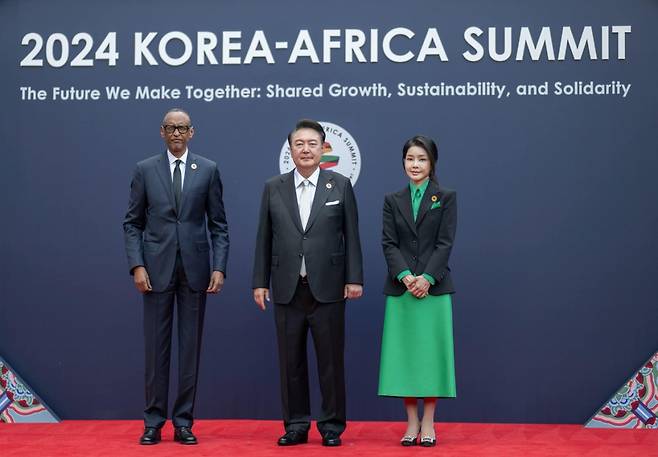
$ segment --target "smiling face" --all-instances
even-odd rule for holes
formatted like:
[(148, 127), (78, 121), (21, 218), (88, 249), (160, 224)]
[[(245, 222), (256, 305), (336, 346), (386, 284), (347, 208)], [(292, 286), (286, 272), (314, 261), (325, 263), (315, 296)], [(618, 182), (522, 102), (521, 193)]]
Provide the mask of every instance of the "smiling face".
[(316, 170), (319, 165), (322, 154), (322, 149), (323, 141), (320, 133), (315, 130), (308, 128), (302, 128), (293, 132), (290, 139), (291, 154), (294, 164), (301, 175), (307, 178)]
[(405, 172), (416, 186), (420, 184), (430, 175), (431, 169), (431, 163), (427, 153), (421, 146), (411, 146), (407, 151), (404, 161)]
[(185, 152), (187, 148), (187, 144), (194, 134), (194, 130), (191, 125), (191, 121), (189, 117), (185, 112), (179, 111), (174, 111), (167, 113), (160, 129), (161, 135), (167, 145), (169, 151), (175, 156), (180, 158)]

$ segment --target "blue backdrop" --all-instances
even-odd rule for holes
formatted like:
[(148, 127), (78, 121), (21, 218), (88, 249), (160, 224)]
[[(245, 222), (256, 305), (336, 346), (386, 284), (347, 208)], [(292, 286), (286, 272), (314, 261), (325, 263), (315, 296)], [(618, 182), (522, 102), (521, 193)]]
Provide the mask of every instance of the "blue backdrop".
[[(136, 161), (164, 150), (158, 129), (164, 110), (177, 105), (190, 111), (197, 131), (190, 149), (220, 163), (232, 244), (225, 291), (208, 300), (197, 413), (202, 418), (278, 418), (280, 414), (274, 325), (271, 309), (262, 314), (251, 299), (250, 279), (259, 199), (263, 181), (279, 172), (279, 156), (286, 134), (300, 116), (339, 124), (355, 138), (361, 153), (361, 173), (355, 188), (359, 206), (365, 267), (365, 296), (347, 305), (347, 363), (348, 417), (354, 420), (404, 419), (401, 402), (376, 396), (385, 268), (380, 242), (382, 196), (406, 185), (400, 158), (403, 141), (419, 132), (436, 138), (439, 146), (438, 178), (444, 185), (457, 189), (459, 201), (458, 233), (451, 263), (457, 290), (454, 306), (458, 399), (439, 403), (439, 420), (513, 422), (584, 422), (658, 346), (658, 280), (657, 130), (658, 116), (658, 5), (653, 1), (487, 1), (329, 2), (128, 2), (12, 0), (0, 3), (2, 137), (3, 142), (1, 228), (0, 352), (62, 418), (140, 418), (143, 401), (142, 304), (127, 272), (121, 223), (126, 209), (130, 176)], [(58, 101), (50, 99), (53, 87), (103, 88), (107, 86), (198, 87), (341, 84), (365, 85), (380, 81), (394, 92), (392, 97), (269, 99), (178, 100)], [(211, 31), (220, 38), (215, 54), (220, 61), (222, 31), (242, 30), (242, 59), (256, 29), (265, 32), (276, 63), (258, 59), (247, 65), (196, 65), (196, 54), (184, 65), (137, 65), (133, 63), (134, 32), (159, 32), (149, 49), (157, 55), (157, 43), (164, 33), (181, 30), (195, 41), (197, 31)], [(633, 26), (626, 36), (625, 59), (618, 58), (617, 35), (610, 34), (610, 59), (548, 59), (514, 58), (520, 29), (527, 26), (536, 39), (544, 26), (551, 27), (556, 55), (562, 26), (571, 26), (577, 40), (584, 26), (592, 26), (600, 50), (601, 26)], [(107, 32), (116, 32), (119, 58), (112, 68), (101, 60), (88, 67), (19, 66), (34, 44), (21, 46), (21, 39), (30, 31), (41, 35), (89, 33), (95, 39), (90, 59)], [(287, 62), (290, 51), (274, 50), (274, 41), (294, 43), (301, 29), (308, 29), (322, 60), (322, 29), (379, 29), (379, 62), (346, 63), (341, 50), (333, 51), (331, 63)], [(398, 97), (397, 83), (423, 84), (489, 81), (507, 85), (510, 97)], [(485, 52), (487, 27), (497, 27), (499, 43), (505, 26), (512, 27), (513, 57), (503, 62), (466, 60), (463, 33), (470, 25), (482, 28)], [(513, 92), (517, 84), (621, 81), (632, 86), (628, 95), (520, 96)], [(414, 39), (396, 37), (392, 46), (399, 54), (420, 49), (427, 28), (437, 28), (448, 58), (396, 63), (382, 55), (382, 36), (397, 26), (416, 31)], [(20, 86), (47, 90), (47, 100), (22, 100)], [(180, 56), (180, 42), (171, 42), (171, 55)], [(320, 398), (315, 388), (313, 407), (317, 412)], [(52, 47), (56, 59), (61, 45)]]

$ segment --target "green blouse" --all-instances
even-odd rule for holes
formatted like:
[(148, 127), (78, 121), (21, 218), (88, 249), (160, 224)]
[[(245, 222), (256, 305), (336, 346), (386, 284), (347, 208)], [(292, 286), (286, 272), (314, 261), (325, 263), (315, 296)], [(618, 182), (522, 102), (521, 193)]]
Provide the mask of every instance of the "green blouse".
[[(424, 181), (424, 182), (417, 186), (412, 182), (409, 183), (411, 194), (411, 202), (414, 221), (416, 220), (420, 206), (422, 200), (425, 192), (429, 184), (429, 178)], [(403, 278), (410, 274), (414, 274), (408, 269), (401, 272), (397, 275), (397, 278), (401, 283)], [(430, 275), (424, 272), (422, 275), (432, 286), (436, 283), (435, 279)]]

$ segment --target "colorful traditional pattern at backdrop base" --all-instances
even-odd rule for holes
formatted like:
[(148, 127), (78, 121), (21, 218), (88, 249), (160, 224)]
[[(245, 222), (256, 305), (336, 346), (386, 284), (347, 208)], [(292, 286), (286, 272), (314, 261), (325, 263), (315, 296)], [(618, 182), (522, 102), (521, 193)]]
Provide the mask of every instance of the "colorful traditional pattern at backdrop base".
[(34, 394), (32, 390), (16, 373), (7, 363), (5, 360), (0, 357), (0, 421), (7, 423), (55, 423), (60, 421), (58, 417)]
[(629, 381), (625, 383), (613, 397), (586, 423), (586, 427), (601, 428), (627, 428), (632, 429), (637, 428), (658, 429), (658, 351), (637, 371)]

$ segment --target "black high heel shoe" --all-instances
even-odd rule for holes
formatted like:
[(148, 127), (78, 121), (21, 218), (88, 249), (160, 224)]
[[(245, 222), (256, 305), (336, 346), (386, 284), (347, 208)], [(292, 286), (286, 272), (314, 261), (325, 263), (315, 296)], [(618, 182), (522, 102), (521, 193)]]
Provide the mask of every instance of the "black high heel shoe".
[(414, 446), (417, 444), (418, 438), (420, 431), (414, 435), (404, 435), (401, 440), (400, 443), (401, 445), (406, 447), (410, 446)]
[(433, 438), (429, 436), (422, 436), (420, 440), (420, 446), (427, 447), (432, 447), (436, 445), (436, 437)]

